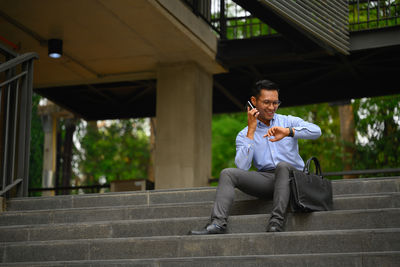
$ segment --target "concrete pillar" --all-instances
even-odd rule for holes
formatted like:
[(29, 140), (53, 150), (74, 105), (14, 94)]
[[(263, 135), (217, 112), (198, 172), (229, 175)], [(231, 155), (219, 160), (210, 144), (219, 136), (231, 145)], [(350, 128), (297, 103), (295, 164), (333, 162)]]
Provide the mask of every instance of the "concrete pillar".
[[(56, 129), (57, 121), (56, 117), (48, 114), (46, 115), (42, 115), (42, 122), (44, 133), (44, 143), (43, 166), (43, 171), (42, 188), (54, 187), (55, 185), (56, 156), (57, 151), (56, 150)], [(54, 191), (43, 191), (42, 196), (50, 196), (54, 195)]]
[(159, 66), (157, 74), (157, 119), (155, 165), (155, 189), (207, 186), (211, 171), (211, 129), (212, 107), (212, 75), (193, 62), (186, 62)]

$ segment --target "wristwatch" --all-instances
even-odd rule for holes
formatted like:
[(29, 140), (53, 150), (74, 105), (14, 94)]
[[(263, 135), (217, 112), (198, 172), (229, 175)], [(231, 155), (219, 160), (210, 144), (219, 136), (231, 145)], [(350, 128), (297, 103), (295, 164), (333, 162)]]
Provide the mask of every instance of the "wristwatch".
[(288, 127), (289, 131), (289, 135), (287, 136), (291, 137), (294, 137), (294, 132), (292, 127)]

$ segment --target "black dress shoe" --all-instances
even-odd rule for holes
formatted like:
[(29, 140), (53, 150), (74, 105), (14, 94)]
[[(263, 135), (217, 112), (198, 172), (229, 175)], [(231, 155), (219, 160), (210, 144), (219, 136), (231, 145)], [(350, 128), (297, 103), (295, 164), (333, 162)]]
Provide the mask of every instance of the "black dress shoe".
[(189, 232), (189, 235), (200, 235), (217, 234), (222, 234), (226, 233), (226, 228), (220, 226), (216, 224), (208, 224), (204, 229), (199, 231), (193, 230)]
[(283, 228), (279, 223), (275, 222), (270, 222), (267, 227), (267, 232), (282, 232), (283, 230)]

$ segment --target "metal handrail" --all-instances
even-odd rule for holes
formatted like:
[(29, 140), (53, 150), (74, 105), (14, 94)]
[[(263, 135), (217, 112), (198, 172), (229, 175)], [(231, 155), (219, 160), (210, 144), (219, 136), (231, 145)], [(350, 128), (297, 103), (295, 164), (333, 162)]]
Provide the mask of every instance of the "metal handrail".
[(389, 173), (400, 173), (400, 168), (388, 168), (386, 169), (378, 169), (358, 170), (341, 171), (337, 172), (326, 172), (321, 174), (324, 176), (334, 176), (353, 175), (358, 175), (375, 174), (380, 173), (378, 174)]
[(2, 72), (16, 67), (16, 66), (32, 59), (37, 59), (39, 58), (37, 53), (33, 52), (29, 52), (31, 53), (26, 53), (22, 55), (16, 57), (4, 63), (0, 64), (0, 72)]
[(4, 188), (4, 190), (0, 191), (0, 196), (4, 195), (6, 193), (16, 186), (23, 182), (23, 179), (18, 179), (16, 180), (12, 183)]
[[(211, 26), (212, 29), (218, 34), (221, 39), (225, 39), (228, 37), (231, 39), (238, 39), (256, 37), (277, 34), (277, 32), (267, 25), (236, 4), (231, 0), (211, 0), (212, 11), (211, 16), (202, 14), (203, 10), (199, 10), (195, 5), (199, 2), (192, 0), (181, 0), (192, 8), (193, 12)], [(349, 0), (347, 6), (349, 10), (348, 20), (348, 27), (350, 32), (366, 29), (379, 28), (388, 26), (389, 22), (395, 25), (400, 25), (400, 2), (369, 0)], [(316, 10), (320, 10), (321, 4), (317, 2), (310, 3)], [(336, 8), (328, 6), (331, 9), (324, 9), (324, 12), (331, 13), (337, 12)], [(305, 2), (299, 0), (299, 5), (306, 6)], [(366, 20), (359, 16), (362, 13), (366, 15)], [(337, 8), (346, 8), (345, 4), (341, 6), (336, 5)], [(334, 7), (336, 3), (341, 4), (342, 2), (331, 2)], [(227, 35), (227, 31), (233, 32)], [(226, 6), (230, 6), (229, 10)], [(237, 22), (241, 23), (239, 26)], [(232, 11), (228, 14), (231, 9)], [(241, 14), (246, 13), (246, 15)]]
[(88, 189), (94, 190), (95, 189), (98, 191), (103, 188), (110, 188), (110, 184), (106, 184), (102, 185), (99, 184), (97, 185), (76, 186), (67, 186), (51, 187), (33, 188), (29, 188), (29, 192), (36, 192), (53, 191), (57, 192), (62, 190), (66, 190), (71, 191), (71, 190)]
[(15, 51), (11, 50), (7, 47), (0, 43), (0, 54), (2, 54), (7, 57), (13, 58), (18, 56), (18, 55)]
[(32, 93), (33, 75), (33, 60), (38, 58), (38, 54), (33, 52), (19, 55), (3, 46), (0, 46), (0, 53), (8, 60), (0, 65), (0, 73), (3, 80), (0, 83), (0, 176), (0, 196), (11, 197), (10, 191), (16, 187), (16, 195), (20, 197), (28, 195), (29, 175), (30, 134), (31, 122)]
[[(356, 31), (368, 29), (380, 28), (390, 26), (389, 24), (398, 25), (400, 24), (400, 2), (396, 1), (361, 0), (349, 0), (349, 27), (350, 31)], [(367, 17), (363, 20), (362, 16)]]

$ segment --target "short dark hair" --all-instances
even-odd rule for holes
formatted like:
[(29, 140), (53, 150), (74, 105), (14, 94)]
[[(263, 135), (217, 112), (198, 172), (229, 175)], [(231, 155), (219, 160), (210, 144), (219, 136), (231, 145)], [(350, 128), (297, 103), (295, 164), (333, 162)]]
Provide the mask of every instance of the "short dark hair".
[(260, 80), (256, 82), (255, 85), (252, 90), (252, 96), (258, 97), (261, 93), (261, 90), (276, 90), (279, 94), (279, 88), (277, 84), (269, 80)]

